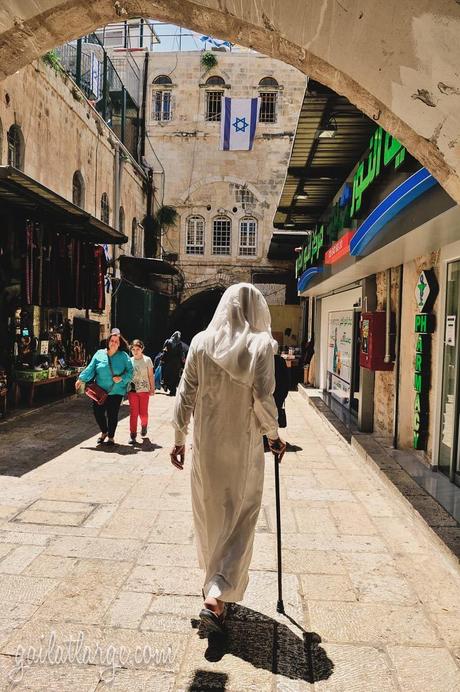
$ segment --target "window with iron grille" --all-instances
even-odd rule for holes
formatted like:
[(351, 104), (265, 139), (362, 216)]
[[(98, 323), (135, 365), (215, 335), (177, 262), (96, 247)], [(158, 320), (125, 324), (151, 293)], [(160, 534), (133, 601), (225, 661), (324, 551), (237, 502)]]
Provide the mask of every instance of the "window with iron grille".
[(250, 218), (245, 218), (240, 221), (239, 246), (239, 256), (255, 256), (257, 251), (257, 223), (256, 219)]
[(264, 123), (275, 123), (277, 116), (276, 108), (277, 104), (277, 91), (271, 91), (269, 92), (259, 92), (260, 99), (259, 122)]
[(237, 203), (246, 204), (255, 204), (255, 198), (253, 193), (246, 187), (236, 188), (235, 195), (235, 199)]
[(107, 193), (104, 192), (101, 197), (101, 219), (104, 223), (109, 224), (109, 216), (110, 212), (109, 207), (109, 202)]
[(193, 255), (204, 255), (205, 224), (203, 217), (199, 216), (192, 216), (187, 219), (186, 234), (186, 254)]
[(24, 141), (20, 127), (16, 125), (12, 125), (9, 129), (7, 134), (8, 152), (8, 165), (12, 166), (20, 170), (23, 170), (24, 150)]
[(212, 254), (217, 255), (231, 255), (231, 221), (226, 217), (216, 217), (213, 222), (213, 241)]
[(74, 204), (82, 208), (84, 207), (85, 195), (85, 189), (83, 177), (80, 171), (76, 170), (73, 175), (72, 186), (72, 200)]
[(220, 121), (221, 119), (222, 105), (223, 91), (214, 90), (206, 92), (206, 106), (205, 121)]
[(152, 119), (156, 121), (169, 121), (172, 119), (171, 98), (171, 92), (168, 90), (156, 90), (153, 92), (152, 111)]

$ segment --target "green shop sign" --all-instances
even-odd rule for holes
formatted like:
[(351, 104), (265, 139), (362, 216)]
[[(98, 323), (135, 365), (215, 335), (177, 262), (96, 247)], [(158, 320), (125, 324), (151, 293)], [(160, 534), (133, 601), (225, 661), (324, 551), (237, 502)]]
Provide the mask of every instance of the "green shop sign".
[(360, 160), (356, 171), (352, 183), (346, 182), (342, 188), (339, 200), (333, 207), (330, 215), (327, 221), (316, 229), (299, 255), (296, 262), (296, 277), (300, 276), (307, 268), (317, 263), (331, 242), (336, 240), (343, 229), (351, 228), (353, 224), (353, 219), (359, 217), (363, 201), (369, 189), (387, 167), (392, 163), (396, 171), (405, 160), (406, 150), (398, 141), (379, 126), (370, 138), (368, 154)]
[(306, 245), (302, 249), (296, 261), (296, 277), (300, 276), (306, 268), (317, 263), (322, 256), (325, 246), (325, 228), (323, 224), (310, 235)]
[[(420, 312), (415, 315), (414, 331), (417, 336), (415, 354), (413, 387), (415, 392), (413, 415), (413, 448), (419, 450), (425, 450), (427, 443), (429, 408), (430, 372), (431, 344), (431, 335), (434, 330), (434, 319), (432, 314), (427, 312)], [(415, 289), (415, 297), (419, 308), (423, 309), (435, 299), (437, 290), (431, 271), (421, 271)]]

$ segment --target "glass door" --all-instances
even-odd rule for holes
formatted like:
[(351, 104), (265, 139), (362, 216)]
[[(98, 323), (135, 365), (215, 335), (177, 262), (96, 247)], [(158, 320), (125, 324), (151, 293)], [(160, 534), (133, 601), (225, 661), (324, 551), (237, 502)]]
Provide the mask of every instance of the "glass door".
[(451, 480), (460, 484), (459, 416), (460, 412), (459, 400), (460, 394), (459, 340), (460, 330), (460, 261), (448, 263), (447, 269), (446, 317), (444, 326), (443, 345), (442, 396), (439, 454), (439, 469), (449, 476)]

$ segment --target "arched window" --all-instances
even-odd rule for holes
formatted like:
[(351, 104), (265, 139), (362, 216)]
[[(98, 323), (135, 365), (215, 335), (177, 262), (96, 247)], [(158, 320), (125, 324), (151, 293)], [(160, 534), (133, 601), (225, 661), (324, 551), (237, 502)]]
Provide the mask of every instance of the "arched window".
[(120, 206), (119, 211), (119, 225), (118, 230), (122, 233), (124, 233), (125, 223), (125, 214), (123, 206)]
[(260, 80), (259, 85), (260, 108), (259, 115), (259, 122), (264, 123), (275, 123), (277, 119), (277, 101), (279, 86), (277, 80), (272, 77), (266, 77)]
[(228, 217), (222, 216), (214, 217), (213, 224), (213, 235), (212, 254), (217, 255), (231, 255), (231, 221)]
[(85, 188), (83, 176), (79, 170), (74, 172), (72, 182), (72, 203), (84, 209), (85, 203)]
[(204, 255), (205, 233), (205, 221), (203, 217), (196, 215), (188, 217), (186, 225), (186, 254), (195, 255)]
[(169, 76), (164, 75), (160, 75), (155, 78), (154, 77), (153, 84), (156, 85), (172, 85), (172, 81)]
[(104, 192), (101, 197), (101, 204), (100, 202), (101, 210), (101, 219), (104, 223), (109, 224), (110, 212), (108, 195)]
[(255, 256), (257, 253), (257, 219), (248, 217), (241, 219), (239, 226), (239, 256)]
[(206, 104), (205, 121), (219, 121), (221, 120), (223, 89), (225, 85), (225, 82), (223, 78), (219, 76), (212, 76), (207, 79), (205, 86), (206, 88)]
[(156, 121), (169, 121), (172, 119), (171, 94), (172, 81), (167, 75), (158, 75), (153, 81), (152, 106), (152, 119)]
[(8, 165), (13, 166), (19, 170), (23, 170), (24, 162), (24, 140), (20, 126), (12, 125), (9, 129), (7, 134), (8, 146)]

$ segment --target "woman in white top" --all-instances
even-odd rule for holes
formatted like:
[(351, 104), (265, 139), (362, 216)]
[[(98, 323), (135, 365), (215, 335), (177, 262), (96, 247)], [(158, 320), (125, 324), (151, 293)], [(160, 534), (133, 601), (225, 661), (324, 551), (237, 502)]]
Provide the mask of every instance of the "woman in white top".
[(175, 430), (175, 445), (171, 453), (171, 462), (179, 469), (184, 468), (185, 442), (190, 416), (194, 414), (193, 437), (193, 456), (191, 472), (192, 502), (199, 561), (205, 572), (203, 594), (205, 601), (199, 617), (212, 629), (221, 630), (225, 613), (225, 602), (242, 601), (248, 582), (248, 571), (253, 549), (254, 534), (262, 498), (264, 470), (263, 434), (267, 435), (271, 449), (282, 457), (286, 446), (278, 436), (277, 408), (272, 395), (275, 387), (274, 356), (277, 346), (271, 335), (270, 314), (264, 296), (252, 285), (243, 283), (232, 286), (225, 291), (208, 328), (195, 336), (191, 343), (183, 375), (177, 392), (173, 422)]
[(131, 345), (133, 372), (128, 398), (130, 406), (130, 444), (135, 444), (136, 440), (138, 418), (140, 418), (141, 426), (141, 434), (144, 438), (147, 434), (148, 422), (148, 415), (149, 397), (155, 393), (153, 366), (152, 359), (144, 354), (144, 343), (136, 338)]

